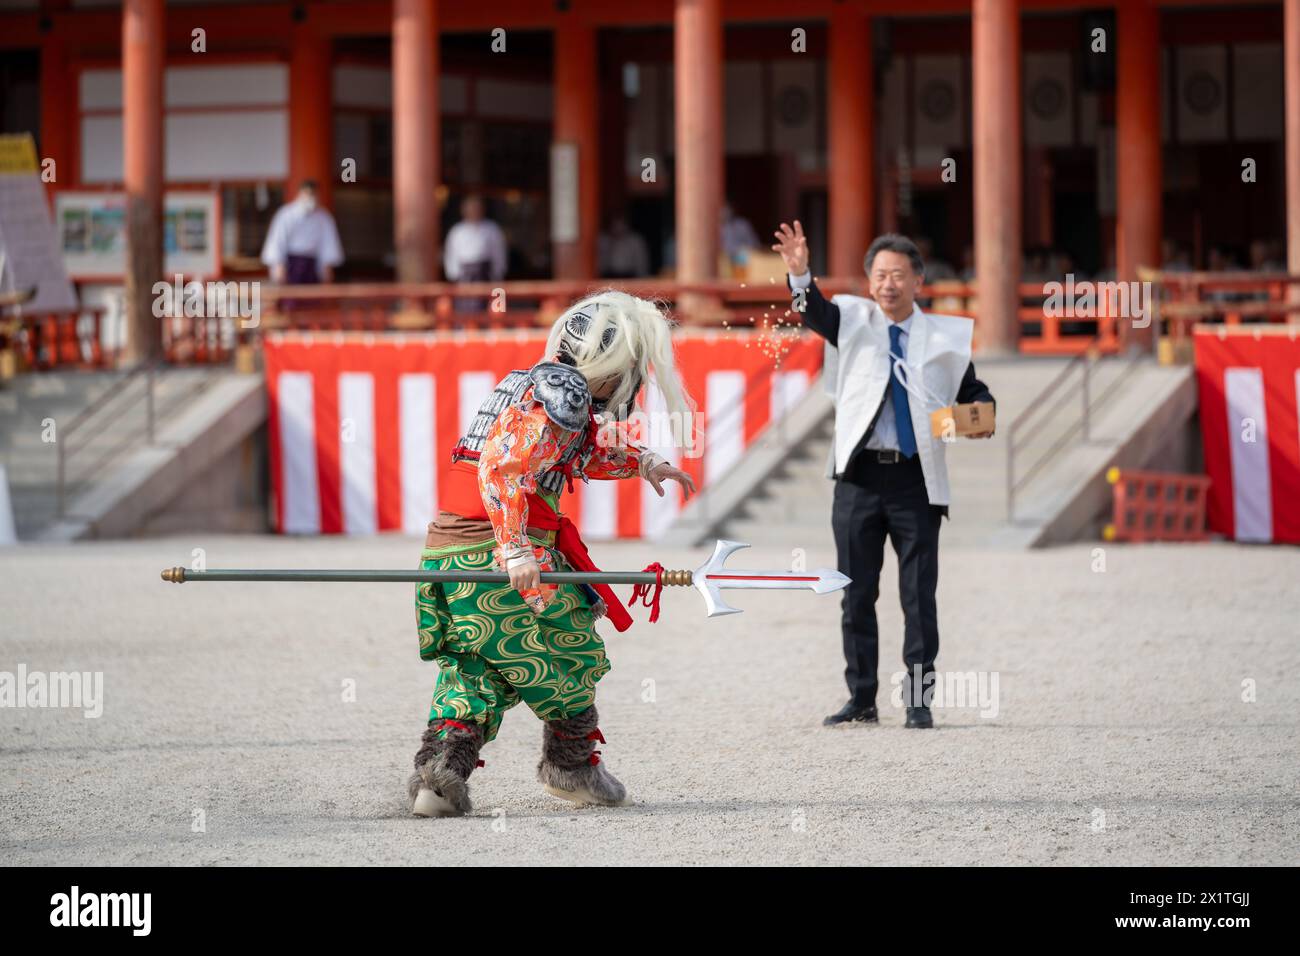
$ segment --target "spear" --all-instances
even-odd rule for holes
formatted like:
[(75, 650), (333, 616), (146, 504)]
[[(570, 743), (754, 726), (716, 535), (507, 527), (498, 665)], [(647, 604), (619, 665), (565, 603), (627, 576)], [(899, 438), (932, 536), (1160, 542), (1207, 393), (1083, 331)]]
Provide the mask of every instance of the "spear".
[[(850, 579), (838, 571), (824, 568), (798, 572), (780, 570), (750, 571), (727, 569), (724, 562), (733, 553), (749, 544), (719, 539), (710, 558), (696, 570), (582, 571), (541, 572), (540, 579), (542, 583), (595, 584), (629, 584), (651, 586), (694, 586), (704, 597), (708, 617), (739, 613), (741, 609), (731, 607), (722, 601), (721, 589), (808, 589), (820, 594), (840, 590), (850, 583)], [(249, 570), (223, 569), (200, 571), (174, 567), (162, 571), (162, 580), (172, 583), (254, 581), (296, 582), (485, 583), (508, 584), (509, 574), (501, 571), (445, 570)]]

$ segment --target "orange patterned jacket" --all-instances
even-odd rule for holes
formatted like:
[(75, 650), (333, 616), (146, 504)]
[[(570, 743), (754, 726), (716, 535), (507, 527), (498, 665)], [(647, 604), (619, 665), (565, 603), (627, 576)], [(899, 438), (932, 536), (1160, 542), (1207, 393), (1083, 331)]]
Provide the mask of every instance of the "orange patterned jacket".
[[(488, 434), (479, 460), (478, 475), (479, 490), (499, 548), (503, 550), (530, 546), (526, 532), (528, 513), (527, 495), (537, 492), (536, 477), (555, 465), (575, 433), (562, 428), (550, 419), (530, 386), (517, 403), (507, 406), (496, 420)], [(593, 479), (620, 479), (639, 476), (640, 459), (644, 449), (633, 442), (616, 440), (596, 442), (581, 467), (581, 474)]]

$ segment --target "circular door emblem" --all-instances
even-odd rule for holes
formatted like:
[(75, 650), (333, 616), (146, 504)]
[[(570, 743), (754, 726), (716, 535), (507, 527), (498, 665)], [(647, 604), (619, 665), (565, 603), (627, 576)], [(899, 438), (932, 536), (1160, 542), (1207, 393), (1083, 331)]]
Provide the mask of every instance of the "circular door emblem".
[(1048, 120), (1057, 117), (1063, 109), (1066, 101), (1066, 91), (1062, 84), (1054, 79), (1040, 79), (1034, 86), (1030, 93), (1029, 100), (1029, 107), (1032, 113), (1041, 120)]
[(798, 126), (804, 124), (809, 118), (811, 111), (811, 104), (809, 95), (805, 90), (799, 87), (792, 86), (784, 88), (778, 96), (777, 107), (778, 116), (782, 124), (786, 126)]
[(1216, 110), (1222, 102), (1223, 94), (1220, 82), (1208, 72), (1199, 71), (1190, 75), (1185, 82), (1183, 88), (1184, 100), (1191, 111), (1199, 115), (1206, 115)]
[(949, 82), (942, 80), (932, 80), (923, 87), (920, 98), (920, 109), (923, 115), (932, 122), (940, 122), (946, 120), (952, 116), (956, 108), (956, 97), (954, 89)]

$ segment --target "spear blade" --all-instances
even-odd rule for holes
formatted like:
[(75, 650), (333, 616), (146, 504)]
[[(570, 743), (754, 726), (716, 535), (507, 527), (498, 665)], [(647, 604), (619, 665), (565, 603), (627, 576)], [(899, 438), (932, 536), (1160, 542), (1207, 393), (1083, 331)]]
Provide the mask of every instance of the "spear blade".
[(742, 610), (727, 605), (720, 593), (721, 589), (807, 589), (819, 594), (840, 590), (850, 584), (850, 579), (836, 570), (821, 568), (808, 571), (742, 571), (726, 569), (725, 562), (733, 552), (750, 546), (745, 543), (718, 539), (710, 559), (693, 573), (693, 583), (704, 597), (708, 617), (738, 613)]

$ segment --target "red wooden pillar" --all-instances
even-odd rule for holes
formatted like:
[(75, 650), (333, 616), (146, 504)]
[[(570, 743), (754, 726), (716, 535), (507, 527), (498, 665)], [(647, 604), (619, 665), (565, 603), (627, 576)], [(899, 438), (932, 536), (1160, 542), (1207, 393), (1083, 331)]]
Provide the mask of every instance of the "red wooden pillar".
[(874, 223), (874, 146), (875, 102), (870, 19), (849, 3), (832, 6), (829, 43), (829, 142), (828, 199), (830, 208), (828, 249), (830, 274), (841, 277), (856, 276), (861, 273), (865, 253), (873, 237)]
[(1017, 350), (1018, 338), (1019, 283), (1022, 252), (1022, 160), (1019, 9), (1016, 0), (973, 0), (973, 99), (975, 260), (978, 301), (976, 337), (982, 353), (1005, 354)]
[(124, 356), (128, 362), (150, 360), (161, 355), (161, 321), (153, 315), (153, 285), (163, 277), (162, 202), (164, 171), (163, 73), (165, 52), (163, 0), (124, 0), (122, 34), (124, 181), (126, 197), (126, 253), (125, 298), (127, 339)]
[(321, 33), (317, 25), (309, 19), (294, 26), (292, 35), (289, 79), (290, 117), (290, 175), (289, 189), (292, 196), (305, 180), (317, 180), (319, 201), (328, 208), (331, 204), (333, 186), (338, 173), (333, 166), (331, 40)]
[(394, 0), (392, 38), (394, 223), (398, 281), (423, 283), (438, 278), (439, 236), (436, 191), (440, 177), (437, 0)]
[(42, 5), (42, 15), (50, 19), (49, 27), (41, 36), (40, 59), (40, 93), (41, 121), (38, 145), (40, 160), (53, 159), (55, 164), (55, 180), (46, 184), (47, 196), (60, 188), (67, 188), (74, 180), (76, 172), (70, 130), (77, 114), (76, 90), (68, 60), (66, 38), (60, 25), (54, 22), (55, 14), (66, 10), (66, 0)]
[[(1300, 0), (1285, 0), (1284, 13), (1285, 127), (1287, 247), (1288, 251), (1288, 271), (1292, 274), (1300, 274)], [(1300, 285), (1293, 286), (1293, 293), (1300, 293)]]
[[(1120, 281), (1137, 281), (1139, 266), (1158, 268), (1160, 264), (1162, 193), (1160, 83), (1160, 46), (1158, 12), (1152, 0), (1130, 0), (1118, 5), (1117, 24), (1116, 130), (1117, 196), (1117, 276)], [(1154, 329), (1134, 329), (1129, 319), (1121, 318), (1119, 325), (1122, 346), (1151, 348)]]
[(706, 281), (716, 275), (720, 233), (719, 215), (723, 199), (724, 182), (722, 85), (723, 39), (721, 0), (676, 0), (674, 48), (676, 175), (675, 189), (676, 209), (677, 278), (684, 281)]
[(554, 247), (554, 277), (566, 279), (590, 278), (597, 274), (597, 238), (599, 230), (600, 200), (597, 115), (599, 107), (599, 92), (596, 30), (588, 24), (565, 19), (556, 29), (554, 35), (554, 136), (555, 144), (573, 145), (577, 150), (577, 238), (570, 241), (556, 241)]

